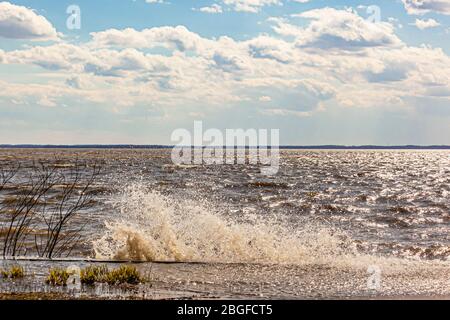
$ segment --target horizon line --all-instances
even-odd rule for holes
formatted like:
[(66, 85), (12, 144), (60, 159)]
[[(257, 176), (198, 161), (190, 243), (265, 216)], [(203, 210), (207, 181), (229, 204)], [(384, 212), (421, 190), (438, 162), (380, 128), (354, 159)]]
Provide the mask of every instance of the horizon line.
[[(29, 149), (33, 148), (42, 149), (48, 148), (49, 149), (107, 149), (167, 149), (175, 147), (175, 145), (153, 144), (144, 145), (140, 144), (0, 144), (0, 149)], [(349, 145), (327, 144), (321, 145), (282, 145), (278, 147), (281, 149), (450, 149), (450, 145), (416, 145), (412, 144), (400, 145), (377, 145), (373, 144), (363, 145)], [(215, 148), (219, 147), (227, 148), (228, 146), (201, 146), (203, 149), (208, 147)], [(250, 148), (250, 146), (230, 146), (228, 148)], [(192, 145), (190, 146), (178, 146), (184, 148), (188, 147), (195, 148), (201, 147)]]

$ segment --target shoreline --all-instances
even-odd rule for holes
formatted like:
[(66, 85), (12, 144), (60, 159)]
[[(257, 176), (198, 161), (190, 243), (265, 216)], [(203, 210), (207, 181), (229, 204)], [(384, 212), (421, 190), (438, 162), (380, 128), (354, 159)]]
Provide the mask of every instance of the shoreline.
[[(103, 264), (86, 262), (8, 261), (9, 264), (16, 263), (25, 268), (25, 277), (20, 279), (0, 279), (0, 300), (193, 300), (221, 300), (225, 299), (238, 300), (394, 300), (450, 300), (450, 269), (445, 266), (424, 267), (419, 269), (403, 268), (391, 271), (388, 266), (381, 266), (383, 271), (380, 281), (380, 286), (376, 289), (368, 289), (368, 274), (366, 268), (323, 265), (268, 265), (234, 264), (146, 263), (129, 264), (136, 267), (146, 282), (136, 285), (108, 285), (104, 283), (96, 283), (92, 285), (81, 285), (78, 279), (73, 284), (70, 279), (67, 286), (54, 287), (44, 283), (49, 271), (54, 267), (65, 269), (76, 267), (81, 268)], [(119, 267), (125, 263), (108, 263), (109, 268)]]
[[(161, 299), (156, 297), (152, 298), (136, 296), (132, 297), (128, 297), (120, 299), (116, 298), (108, 298), (91, 295), (83, 295), (79, 296), (61, 293), (46, 293), (38, 292), (36, 293), (0, 293), (0, 301), (162, 301), (166, 300), (173, 301), (177, 301), (192, 300), (192, 297), (178, 298), (165, 298)], [(450, 300), (450, 295), (398, 295), (394, 296), (364, 296), (345, 298), (340, 298), (332, 297), (330, 298), (324, 297), (319, 300), (340, 301), (387, 301), (391, 300), (396, 301), (410, 300), (415, 301), (423, 301), (427, 300), (438, 301), (445, 301)], [(203, 298), (195, 297), (195, 300), (206, 301), (217, 301), (224, 300), (221, 298), (215, 298), (207, 297)], [(293, 300), (304, 301), (315, 301), (320, 299), (313, 299), (305, 297), (299, 297)], [(266, 299), (249, 299), (245, 298), (240, 300), (247, 301), (252, 300), (257, 301)]]

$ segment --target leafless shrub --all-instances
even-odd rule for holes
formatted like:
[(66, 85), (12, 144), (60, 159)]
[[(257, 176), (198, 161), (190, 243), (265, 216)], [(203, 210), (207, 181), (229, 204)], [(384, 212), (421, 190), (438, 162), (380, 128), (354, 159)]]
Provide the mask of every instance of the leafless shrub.
[(3, 190), (8, 183), (15, 177), (20, 168), (20, 165), (16, 165), (12, 167), (3, 167), (3, 164), (0, 168), (0, 192), (3, 191)]
[[(99, 173), (98, 166), (90, 167), (76, 160), (69, 166), (63, 166), (55, 164), (33, 163), (32, 168), (22, 182), (16, 182), (21, 191), (13, 200), (3, 199), (0, 205), (0, 212), (3, 212), (5, 222), (0, 234), (1, 243), (3, 243), (2, 253), (3, 257), (12, 257), (32, 254), (48, 258), (70, 254), (79, 241), (84, 224), (75, 228), (70, 223), (78, 214), (91, 207), (93, 203), (92, 196), (90, 189)], [(0, 192), (19, 173), (19, 167), (10, 171), (2, 170), (0, 174)]]

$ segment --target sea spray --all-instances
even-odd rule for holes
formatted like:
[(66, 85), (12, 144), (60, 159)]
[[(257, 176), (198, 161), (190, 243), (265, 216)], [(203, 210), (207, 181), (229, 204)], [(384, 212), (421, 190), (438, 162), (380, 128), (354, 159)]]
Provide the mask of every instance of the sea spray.
[(307, 264), (312, 263), (328, 263), (339, 258), (356, 256), (355, 244), (343, 233), (316, 223), (305, 221), (294, 226), (285, 219), (268, 215), (248, 214), (231, 215), (222, 208), (218, 208), (206, 202), (182, 199), (181, 197), (169, 196), (150, 190), (136, 183), (125, 188), (115, 205), (119, 214), (105, 223), (106, 229), (105, 234), (94, 242), (94, 250), (97, 258), (110, 259), (122, 259), (142, 261), (212, 262), (227, 263)]

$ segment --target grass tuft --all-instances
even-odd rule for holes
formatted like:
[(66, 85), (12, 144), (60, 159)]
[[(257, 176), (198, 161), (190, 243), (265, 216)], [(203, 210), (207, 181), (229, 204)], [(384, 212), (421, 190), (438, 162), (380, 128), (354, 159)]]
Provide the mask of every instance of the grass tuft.
[(24, 268), (20, 266), (14, 266), (10, 269), (9, 274), (10, 278), (14, 279), (23, 278), (25, 275)]
[[(110, 285), (119, 285), (126, 284), (135, 285), (146, 282), (137, 269), (133, 266), (124, 265), (116, 269), (110, 271), (106, 265), (102, 265), (100, 266), (89, 266), (80, 270), (80, 282), (85, 285), (93, 285), (96, 283), (106, 283)], [(45, 283), (55, 286), (66, 286), (70, 275), (66, 270), (56, 268), (50, 270), (50, 273)]]
[(8, 278), (9, 276), (9, 272), (3, 269), (0, 269), (0, 277), (3, 278)]
[(100, 266), (89, 266), (86, 268), (81, 270), (80, 275), (80, 280), (82, 284), (92, 285), (96, 283), (96, 282), (101, 283), (107, 282), (106, 281), (109, 271), (106, 265), (102, 265)]
[(25, 276), (25, 272), (23, 267), (19, 266), (13, 266), (8, 270), (0, 270), (0, 276), (3, 278), (17, 279), (26, 277)]
[(46, 284), (54, 286), (66, 286), (67, 284), (67, 280), (68, 280), (70, 276), (68, 272), (66, 270), (58, 268), (53, 268), (55, 269), (50, 269), (49, 274), (49, 275), (46, 280)]
[(140, 274), (134, 266), (121, 266), (120, 268), (113, 270), (107, 274), (106, 281), (109, 285), (131, 284), (135, 285), (144, 282)]

